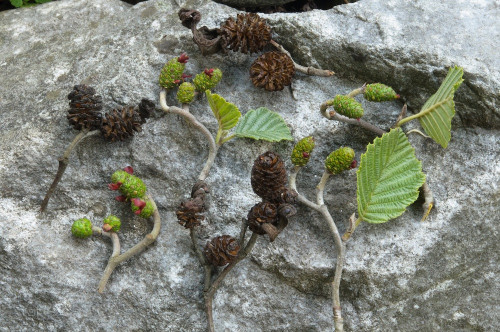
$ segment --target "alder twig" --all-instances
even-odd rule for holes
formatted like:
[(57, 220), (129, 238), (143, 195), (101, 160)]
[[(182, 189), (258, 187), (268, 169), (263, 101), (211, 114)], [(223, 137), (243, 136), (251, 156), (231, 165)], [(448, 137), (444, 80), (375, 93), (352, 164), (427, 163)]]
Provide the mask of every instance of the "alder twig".
[(108, 235), (107, 232), (101, 231), (100, 234), (110, 237), (113, 243), (113, 252), (110, 258), (99, 283), (98, 290), (99, 293), (103, 293), (107, 283), (114, 269), (121, 263), (140, 253), (157, 239), (161, 228), (161, 219), (156, 205), (153, 199), (148, 194), (148, 198), (154, 206), (153, 219), (154, 224), (152, 231), (145, 236), (144, 239), (122, 254), (120, 254), (120, 250), (119, 239), (116, 233), (112, 232)]
[(243, 250), (240, 251), (238, 256), (235, 260), (225, 267), (221, 273), (217, 277), (205, 293), (205, 305), (208, 322), (208, 332), (214, 332), (213, 311), (213, 298), (221, 283), (229, 272), (233, 269), (236, 264), (245, 258), (250, 253), (254, 246), (259, 234), (253, 233)]
[(160, 105), (164, 112), (177, 114), (182, 116), (191, 123), (198, 130), (204, 135), (207, 140), (209, 147), (209, 154), (206, 162), (204, 167), (200, 173), (198, 180), (204, 181), (208, 175), (213, 164), (218, 151), (219, 145), (217, 145), (211, 133), (202, 123), (197, 120), (195, 116), (190, 113), (188, 107), (181, 108), (173, 106), (168, 106), (166, 102), (166, 90), (162, 89), (160, 93)]
[(50, 187), (45, 196), (40, 208), (40, 212), (44, 212), (47, 206), (50, 199), (62, 177), (68, 165), (69, 161), (69, 157), (71, 153), (78, 144), (80, 142), (85, 138), (99, 133), (98, 129), (94, 131), (89, 131), (89, 128), (85, 128), (80, 131), (67, 148), (62, 156), (58, 159), (59, 163), (58, 169), (55, 177)]
[(341, 115), (334, 111), (327, 112), (327, 109), (332, 105), (333, 101), (329, 100), (320, 105), (320, 111), (323, 116), (329, 120), (335, 120), (346, 123), (354, 125), (360, 126), (373, 132), (378, 135), (382, 135), (386, 132), (378, 127), (362, 119), (354, 119)]
[[(343, 319), (341, 313), (340, 297), (339, 290), (345, 255), (345, 245), (342, 240), (334, 221), (327, 207), (324, 203), (324, 188), (330, 175), (326, 170), (316, 188), (316, 193), (317, 203), (315, 204), (298, 193), (298, 201), (321, 213), (332, 233), (337, 254), (335, 271), (334, 275), (334, 279), (332, 283), (332, 309), (334, 318), (335, 332), (343, 332)], [(296, 185), (296, 177), (300, 168), (296, 166), (289, 179), (290, 187), (291, 188), (298, 192)]]
[(307, 67), (297, 64), (293, 59), (288, 51), (281, 45), (275, 41), (271, 39), (270, 43), (281, 52), (284, 53), (289, 56), (292, 60), (296, 71), (309, 75), (325, 77), (329, 77), (335, 74), (334, 73), (334, 72), (329, 70), (325, 70), (313, 67)]

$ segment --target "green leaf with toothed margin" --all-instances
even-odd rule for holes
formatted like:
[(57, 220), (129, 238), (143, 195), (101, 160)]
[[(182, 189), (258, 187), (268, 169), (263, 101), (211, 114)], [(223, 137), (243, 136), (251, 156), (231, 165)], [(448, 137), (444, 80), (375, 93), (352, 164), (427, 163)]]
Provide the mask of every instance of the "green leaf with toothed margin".
[(357, 198), (359, 218), (369, 223), (383, 223), (399, 216), (405, 211), (407, 206), (414, 202), (418, 197), (418, 190), (425, 181), (425, 176), (422, 172), (421, 162), (416, 158), (414, 150), (410, 144), (407, 137), (399, 127), (375, 139), (373, 143), (368, 145), (366, 153), (362, 155), (359, 168), (357, 172)]
[(238, 108), (233, 104), (228, 102), (222, 97), (216, 94), (212, 94), (209, 90), (206, 90), (206, 96), (213, 113), (217, 120), (219, 125), (219, 130), (228, 130), (234, 127), (238, 122), (241, 114)]
[(279, 114), (264, 107), (261, 107), (257, 109), (248, 111), (236, 127), (235, 135), (238, 137), (242, 137), (251, 138), (257, 140), (264, 140), (272, 142), (277, 142), (283, 140), (293, 140), (290, 130), (283, 119)]

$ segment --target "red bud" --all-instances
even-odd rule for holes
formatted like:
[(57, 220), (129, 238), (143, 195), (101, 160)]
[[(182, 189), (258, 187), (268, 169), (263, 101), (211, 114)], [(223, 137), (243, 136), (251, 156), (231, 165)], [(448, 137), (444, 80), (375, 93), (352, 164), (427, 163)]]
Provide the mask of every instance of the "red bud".
[(179, 63), (187, 63), (187, 62), (189, 58), (186, 53), (182, 53), (177, 59)]
[(133, 172), (133, 168), (130, 166), (128, 166), (123, 169), (123, 170), (129, 174), (131, 174), (132, 176)]
[(350, 169), (356, 168), (357, 166), (357, 162), (358, 161), (354, 160), (351, 162)]
[(112, 226), (108, 224), (104, 224), (102, 228), (103, 230), (107, 232), (111, 231), (112, 227)]
[(115, 200), (121, 202), (125, 202), (127, 199), (127, 197), (123, 195), (119, 195), (121, 196), (117, 196), (116, 195)]
[(122, 183), (121, 182), (117, 182), (115, 185), (114, 183), (108, 184), (108, 188), (111, 190), (117, 190), (121, 187)]
[(305, 151), (302, 153), (304, 159), (305, 158), (309, 158), (310, 157), (310, 153), (309, 153)]
[(204, 72), (207, 76), (212, 77), (214, 71), (213, 67), (212, 69), (205, 69)]

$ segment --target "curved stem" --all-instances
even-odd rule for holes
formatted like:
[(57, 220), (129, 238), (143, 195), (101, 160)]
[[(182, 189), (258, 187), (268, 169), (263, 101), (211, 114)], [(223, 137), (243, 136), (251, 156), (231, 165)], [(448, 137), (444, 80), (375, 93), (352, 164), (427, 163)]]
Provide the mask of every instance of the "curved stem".
[(205, 165), (198, 178), (198, 180), (204, 181), (208, 175), (213, 164), (219, 147), (216, 143), (212, 135), (208, 129), (191, 114), (187, 108), (184, 109), (173, 106), (168, 106), (166, 102), (166, 90), (162, 89), (160, 93), (160, 104), (163, 111), (169, 113), (174, 113), (183, 116), (187, 120), (192, 123), (194, 127), (200, 131), (206, 138), (209, 146), (209, 154)]
[(324, 188), (331, 174), (325, 169), (325, 171), (324, 171), (321, 179), (316, 188), (317, 192), (317, 204), (320, 206), (324, 206)]
[(362, 87), (356, 89), (350, 92), (347, 96), (353, 98), (358, 95), (364, 93), (366, 89), (366, 83), (362, 85)]
[(343, 332), (343, 319), (341, 314), (341, 310), (340, 297), (339, 291), (343, 266), (345, 258), (345, 246), (341, 239), (340, 235), (336, 226), (326, 206), (327, 205), (322, 205), (319, 212), (322, 214), (328, 225), (332, 233), (334, 240), (335, 246), (337, 253), (337, 258), (335, 270), (334, 279), (332, 283), (332, 294), (333, 304), (332, 308), (333, 312), (335, 329), (336, 332)]
[(226, 276), (234, 267), (237, 263), (244, 259), (250, 253), (254, 246), (258, 237), (257, 233), (253, 233), (251, 237), (247, 243), (245, 247), (239, 254), (237, 258), (231, 263), (227, 266), (223, 270), (205, 293), (205, 304), (208, 322), (208, 332), (214, 332), (213, 311), (213, 298), (215, 293)]
[(204, 284), (204, 291), (208, 290), (210, 286), (211, 281), (212, 267), (207, 261), (197, 242), (198, 237), (196, 227), (192, 227), (194, 228), (190, 228), (190, 235), (194, 251), (195, 251), (197, 256), (200, 263), (204, 268), (205, 273)]
[[(159, 234), (161, 227), (161, 221), (159, 213), (155, 203), (153, 199), (148, 195), (148, 199), (154, 204), (154, 208), (153, 219), (154, 223), (152, 231), (144, 237), (145, 238), (128, 250), (122, 254), (119, 254), (119, 242), (118, 237), (116, 233), (111, 233), (111, 237), (113, 244), (113, 254), (109, 260), (105, 270), (99, 284), (98, 291), (99, 293), (103, 293), (107, 283), (112, 273), (117, 266), (121, 263), (136, 255), (144, 250), (148, 246), (155, 241)], [(118, 242), (118, 245), (115, 243)]]
[(85, 138), (100, 132), (97, 130), (91, 131), (87, 128), (83, 128), (73, 140), (67, 148), (62, 156), (58, 159), (59, 163), (58, 169), (55, 177), (50, 187), (45, 196), (40, 208), (40, 212), (44, 212), (47, 206), (50, 199), (56, 188), (64, 173), (69, 161), (69, 157), (74, 148), (78, 145), (79, 142)]
[(296, 191), (298, 195), (297, 198), (298, 201), (312, 209), (319, 211), (320, 206), (309, 200), (304, 196), (300, 194), (298, 190), (297, 191), (296, 180), (297, 175), (301, 168), (300, 166), (295, 166), (295, 167), (290, 174), (289, 178), (289, 182), (290, 188)]
[(304, 73), (304, 74), (325, 77), (329, 77), (335, 74), (334, 73), (334, 72), (329, 70), (325, 70), (313, 67), (305, 67), (298, 64), (293, 60), (289, 52), (281, 45), (275, 41), (271, 39), (270, 43), (281, 52), (284, 53), (289, 56), (292, 60), (296, 71)]
[(329, 120), (335, 120), (343, 122), (354, 125), (360, 126), (373, 132), (378, 135), (382, 135), (387, 132), (378, 127), (362, 119), (352, 119), (345, 116), (341, 115), (334, 111), (327, 112), (327, 108), (332, 105), (328, 105), (328, 101), (320, 105), (320, 110), (323, 116)]
[[(338, 332), (343, 332), (343, 319), (341, 313), (340, 296), (339, 291), (341, 278), (345, 256), (345, 246), (342, 240), (332, 217), (324, 203), (324, 188), (330, 175), (326, 170), (316, 188), (317, 190), (317, 205), (299, 194), (298, 197), (299, 202), (321, 213), (332, 233), (337, 254), (337, 258), (333, 282), (332, 283), (332, 307), (334, 319), (335, 331)], [(296, 166), (291, 173), (289, 178), (290, 188), (296, 190), (296, 178), (300, 168)]]

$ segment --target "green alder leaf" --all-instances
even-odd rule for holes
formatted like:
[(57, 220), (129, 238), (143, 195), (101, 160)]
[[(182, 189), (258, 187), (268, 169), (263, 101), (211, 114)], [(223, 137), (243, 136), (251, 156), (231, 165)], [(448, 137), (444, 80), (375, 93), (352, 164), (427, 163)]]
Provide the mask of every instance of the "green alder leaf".
[(281, 116), (277, 113), (263, 107), (257, 109), (248, 111), (238, 124), (235, 131), (235, 135), (238, 137), (242, 137), (251, 138), (257, 140), (263, 140), (273, 142), (277, 142), (283, 140), (293, 140), (290, 130)]
[(232, 128), (237, 124), (241, 114), (237, 107), (233, 104), (228, 102), (222, 97), (216, 94), (212, 94), (209, 90), (206, 90), (206, 95), (210, 106), (219, 124), (219, 130), (228, 130)]
[(18, 8), (22, 6), (23, 5), (23, 1), (21, 0), (10, 0), (10, 2), (14, 7)]
[(456, 90), (462, 83), (463, 69), (456, 66), (449, 69), (447, 76), (436, 93), (427, 100), (421, 111), (424, 115), (418, 118), (423, 128), (428, 135), (444, 148), (446, 148), (451, 138), (451, 121), (455, 113), (453, 97)]
[(401, 129), (397, 128), (374, 140), (373, 144), (368, 144), (366, 153), (361, 156), (361, 160), (357, 175), (357, 198), (359, 218), (370, 223), (383, 223), (399, 216), (405, 211), (406, 207), (415, 201), (418, 197), (418, 190), (425, 181), (425, 176), (422, 172), (421, 163), (416, 157), (413, 149), (406, 136)]

